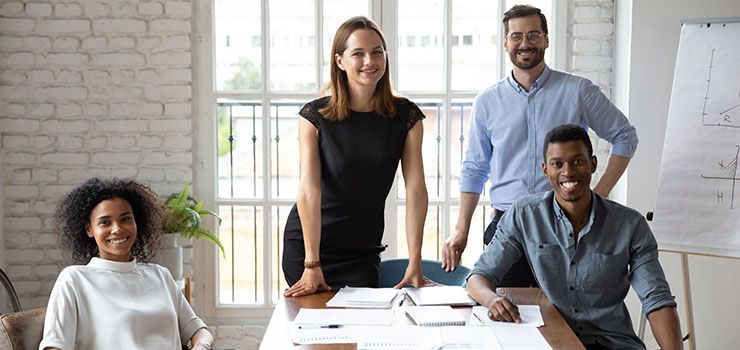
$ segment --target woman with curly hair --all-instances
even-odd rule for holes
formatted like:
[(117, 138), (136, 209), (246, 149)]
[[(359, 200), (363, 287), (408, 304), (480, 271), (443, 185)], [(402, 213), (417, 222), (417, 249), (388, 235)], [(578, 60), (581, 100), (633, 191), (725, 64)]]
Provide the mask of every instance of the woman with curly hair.
[(164, 203), (150, 188), (133, 180), (92, 178), (72, 191), (60, 202), (55, 215), (55, 225), (59, 232), (62, 245), (76, 263), (85, 264), (69, 266), (62, 270), (55, 283), (47, 307), (43, 337), (39, 349), (141, 349), (145, 348), (168, 349), (180, 349), (181, 345), (191, 341), (194, 349), (210, 349), (214, 341), (204, 322), (196, 316), (168, 271), (164, 267), (151, 263), (158, 247), (162, 229), (161, 220)]

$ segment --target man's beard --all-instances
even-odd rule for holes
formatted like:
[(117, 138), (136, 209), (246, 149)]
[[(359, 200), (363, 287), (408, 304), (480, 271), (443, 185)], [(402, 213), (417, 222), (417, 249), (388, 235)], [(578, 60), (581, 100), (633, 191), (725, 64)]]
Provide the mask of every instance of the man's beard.
[[(515, 50), (508, 55), (510, 55), (510, 59), (513, 65), (521, 69), (530, 69), (535, 67), (544, 60), (544, 49), (542, 50), (535, 48), (531, 49), (523, 50)], [(534, 54), (529, 61), (522, 61), (517, 59), (517, 52), (526, 51), (530, 50), (535, 50)]]

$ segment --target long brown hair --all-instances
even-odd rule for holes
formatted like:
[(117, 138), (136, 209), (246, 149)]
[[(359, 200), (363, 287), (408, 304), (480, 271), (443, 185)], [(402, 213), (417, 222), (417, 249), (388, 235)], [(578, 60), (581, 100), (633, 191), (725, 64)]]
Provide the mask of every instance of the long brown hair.
[(350, 108), (349, 103), (349, 92), (348, 79), (345, 71), (339, 69), (336, 59), (336, 55), (342, 55), (346, 47), (346, 43), (351, 34), (360, 29), (367, 29), (375, 31), (381, 39), (383, 49), (386, 53), (385, 62), (385, 72), (377, 83), (372, 102), (375, 112), (387, 118), (393, 118), (396, 113), (394, 103), (396, 97), (393, 92), (390, 79), (390, 68), (385, 37), (375, 22), (365, 16), (357, 16), (349, 19), (339, 26), (334, 38), (331, 53), (330, 83), (322, 89), (322, 95), (329, 92), (331, 97), (328, 106), (318, 111), (327, 119), (334, 121), (341, 121), (348, 117)]

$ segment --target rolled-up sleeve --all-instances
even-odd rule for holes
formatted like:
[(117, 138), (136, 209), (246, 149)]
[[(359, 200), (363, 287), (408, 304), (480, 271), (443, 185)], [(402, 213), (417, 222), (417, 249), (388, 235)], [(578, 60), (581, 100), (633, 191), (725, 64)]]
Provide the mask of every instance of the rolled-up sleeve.
[(630, 245), (631, 256), (630, 261), (630, 282), (641, 302), (644, 314), (647, 315), (651, 312), (666, 306), (676, 306), (675, 299), (671, 292), (663, 271), (658, 259), (657, 243), (647, 223), (643, 217), (640, 217), (635, 229)]
[(581, 103), (583, 107), (583, 114), (587, 125), (595, 131), (598, 136), (608, 141), (611, 145), (611, 149), (610, 154), (621, 156), (628, 158), (632, 158), (636, 150), (638, 143), (638, 139), (635, 127), (629, 123), (627, 118), (601, 91), (599, 87), (595, 85), (587, 79), (583, 79), (581, 90)]
[(466, 192), (481, 193), (487, 180), (490, 170), (490, 163), (493, 150), (487, 130), (487, 112), (483, 98), (479, 95), (474, 102), (471, 114), (471, 124), (469, 132), (467, 148), (465, 152), (465, 158), (462, 165), (460, 183), (460, 192)]

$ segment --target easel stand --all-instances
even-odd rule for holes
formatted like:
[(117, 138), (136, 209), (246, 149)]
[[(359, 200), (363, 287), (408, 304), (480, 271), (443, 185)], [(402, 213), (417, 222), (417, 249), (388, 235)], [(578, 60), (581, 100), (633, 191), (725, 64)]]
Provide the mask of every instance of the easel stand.
[[(737, 252), (721, 249), (691, 247), (673, 244), (662, 244), (665, 248), (658, 250), (661, 252), (675, 253), (680, 254), (682, 274), (682, 282), (685, 300), (687, 334), (683, 340), (688, 340), (689, 350), (696, 350), (696, 345), (693, 314), (692, 297), (690, 285), (689, 260), (689, 254), (708, 257), (721, 258), (740, 259)], [(646, 324), (646, 317), (641, 308), (638, 326), (638, 335), (640, 339), (644, 339)], [(707, 251), (708, 252), (700, 252), (699, 249)]]

